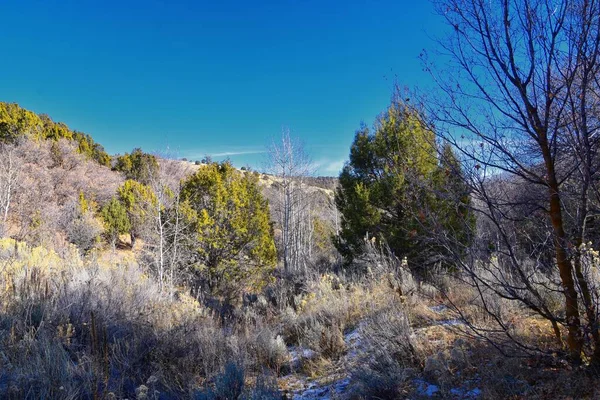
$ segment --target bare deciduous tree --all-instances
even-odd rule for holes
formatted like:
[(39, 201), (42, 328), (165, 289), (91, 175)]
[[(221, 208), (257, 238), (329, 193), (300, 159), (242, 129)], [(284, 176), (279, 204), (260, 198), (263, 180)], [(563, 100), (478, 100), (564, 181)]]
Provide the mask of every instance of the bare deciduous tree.
[[(586, 333), (590, 334), (594, 362), (600, 362), (600, 336), (598, 322), (598, 305), (589, 280), (582, 266), (580, 248), (586, 240), (586, 222), (590, 221), (593, 202), (597, 200), (598, 162), (598, 103), (600, 48), (600, 3), (595, 0), (572, 1), (566, 0), (441, 0), (437, 6), (452, 31), (448, 40), (440, 43), (445, 57), (449, 57), (448, 68), (442, 71), (431, 67), (442, 93), (426, 102), (438, 132), (458, 149), (466, 161), (467, 171), (481, 218), (488, 220), (495, 230), (499, 268), (488, 262), (487, 273), (482, 274), (480, 268), (469, 268), (475, 284), (507, 299), (520, 301), (552, 322), (557, 339), (561, 340), (560, 323), (567, 327), (567, 347), (571, 360), (579, 362), (586, 347)], [(539, 232), (527, 255), (517, 239), (523, 227), (514, 218), (525, 203), (530, 211), (544, 213), (547, 222)], [(558, 291), (563, 294), (564, 308), (559, 312), (552, 311), (543, 298), (546, 291)], [(503, 185), (522, 192), (526, 188), (534, 190), (535, 196), (517, 198), (508, 196), (508, 191), (499, 189)], [(551, 256), (545, 266), (539, 249), (548, 249), (547, 242), (551, 243)], [(559, 282), (536, 280), (537, 272), (556, 277)]]
[(15, 147), (13, 145), (3, 144), (0, 147), (0, 211), (1, 215), (0, 226), (0, 237), (5, 235), (6, 226), (14, 194), (18, 181), (20, 165), (21, 163), (16, 153)]
[(268, 150), (269, 160), (268, 170), (277, 178), (278, 195), (274, 202), (271, 206), (281, 232), (279, 243), (279, 248), (285, 271), (294, 273), (299, 272), (306, 272), (312, 255), (312, 250), (314, 229), (310, 194), (303, 188), (305, 178), (312, 174), (313, 167), (309, 157), (304, 150), (303, 144), (290, 136), (290, 132), (286, 129), (282, 133), (280, 141), (274, 141)]
[(159, 168), (151, 174), (149, 171), (149, 184), (156, 196), (155, 210), (153, 212), (152, 230), (146, 241), (146, 255), (151, 268), (158, 278), (161, 290), (165, 287), (165, 283), (171, 288), (185, 280), (185, 264), (188, 257), (189, 242), (191, 238), (186, 233), (189, 227), (187, 220), (182, 214), (180, 207), (180, 183), (183, 178), (192, 172), (187, 163), (181, 163), (167, 153), (157, 155)]

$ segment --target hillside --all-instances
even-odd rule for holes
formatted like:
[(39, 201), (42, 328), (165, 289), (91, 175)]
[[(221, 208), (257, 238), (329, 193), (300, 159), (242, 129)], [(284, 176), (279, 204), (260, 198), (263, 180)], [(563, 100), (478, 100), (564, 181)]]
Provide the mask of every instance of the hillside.
[(39, 141), (28, 138), (23, 138), (14, 144), (6, 145), (2, 148), (2, 163), (4, 173), (11, 176), (12, 187), (3, 186), (3, 209), (7, 211), (5, 225), (5, 235), (36, 245), (42, 244), (56, 249), (69, 240), (76, 240), (74, 236), (81, 234), (73, 224), (77, 217), (76, 207), (81, 196), (97, 204), (104, 204), (111, 198), (123, 180), (119, 174), (89, 158), (80, 152), (78, 144), (72, 140), (64, 139)]
[[(42, 114), (38, 115), (15, 104), (0, 102), (0, 141), (6, 144), (3, 150), (5, 160), (10, 158), (10, 166), (5, 165), (7, 175), (14, 175), (15, 180), (8, 203), (1, 206), (7, 210), (4, 234), (35, 245), (43, 244), (52, 248), (62, 247), (75, 232), (71, 220), (76, 219), (76, 208), (81, 195), (99, 209), (107, 203), (127, 177), (114, 166), (118, 159), (107, 154), (101, 145), (95, 142), (90, 135), (71, 130), (66, 124), (53, 121), (49, 116)], [(177, 187), (179, 182), (194, 172), (199, 166), (182, 161), (158, 159), (161, 166), (161, 175), (172, 189)], [(315, 200), (319, 205), (332, 205), (332, 187), (334, 179), (306, 178), (302, 189), (309, 195), (316, 195)], [(272, 200), (276, 193), (277, 178), (263, 174), (260, 181), (266, 197)], [(92, 230), (97, 233), (101, 231), (100, 220)], [(331, 219), (330, 215), (322, 214), (320, 218)]]
[[(355, 158), (341, 177), (281, 177), (232, 167), (229, 163), (201, 164), (160, 158), (139, 149), (111, 157), (91, 137), (12, 104), (0, 103), (0, 227), (0, 356), (0, 397), (10, 399), (68, 398), (253, 400), (298, 399), (402, 399), (567, 398), (576, 390), (583, 398), (598, 395), (593, 374), (580, 376), (556, 348), (554, 321), (496, 293), (490, 281), (504, 275), (500, 261), (504, 256), (487, 239), (496, 229), (487, 216), (475, 220), (461, 208), (472, 200), (451, 170), (459, 161), (435, 158), (436, 147), (414, 158), (416, 140), (432, 133), (411, 126), (408, 162), (397, 156), (393, 169), (379, 152), (389, 150), (379, 135), (390, 133), (382, 128), (356, 139), (369, 158)], [(481, 243), (474, 271), (457, 269), (466, 262), (462, 253), (450, 265), (448, 254), (461, 227), (474, 228), (478, 229), (472, 243), (459, 236), (461, 253)], [(497, 175), (484, 188), (498, 198), (537, 200), (530, 192), (515, 187), (522, 182)], [(560, 309), (556, 276), (535, 272), (536, 299)], [(544, 227), (535, 210), (512, 207), (510, 213), (514, 226), (530, 236)], [(351, 240), (342, 238), (340, 233), (355, 233), (361, 254), (349, 260), (337, 251)], [(585, 265), (597, 265), (597, 254), (590, 244), (583, 247)], [(452, 188), (460, 194), (456, 203), (449, 200)], [(407, 163), (420, 173), (404, 174)], [(433, 254), (436, 265), (425, 264)], [(480, 208), (486, 203), (479, 199), (473, 203)], [(527, 225), (518, 219), (525, 213)]]
[(110, 156), (105, 152), (103, 147), (97, 143), (87, 134), (69, 129), (67, 125), (59, 122), (54, 122), (47, 114), (37, 114), (33, 112), (22, 108), (18, 104), (12, 103), (0, 102), (0, 141), (5, 142), (14, 142), (24, 138), (38, 142), (47, 140), (57, 141), (63, 139), (73, 142), (78, 152), (95, 161), (104, 166), (110, 167)]

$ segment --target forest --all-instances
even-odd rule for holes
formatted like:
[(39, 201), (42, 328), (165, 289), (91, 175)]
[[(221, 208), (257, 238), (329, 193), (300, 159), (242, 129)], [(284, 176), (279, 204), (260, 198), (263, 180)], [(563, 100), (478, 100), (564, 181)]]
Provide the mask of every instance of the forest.
[(264, 143), (267, 160), (264, 169), (236, 168), (231, 161), (187, 160), (166, 152), (146, 152), (140, 147), (123, 154), (110, 155), (88, 135), (10, 102), (0, 102), (0, 397), (8, 399), (159, 399), (256, 400), (285, 399), (591, 399), (600, 397), (600, 135), (600, 3), (594, 0), (530, 0), (516, 1), (439, 0), (435, 7), (450, 29), (448, 37), (420, 55), (423, 67), (433, 78), (435, 89), (404, 89), (399, 81), (391, 91), (389, 104), (374, 121), (358, 126), (339, 177), (315, 176), (315, 165), (302, 141), (285, 128), (272, 143)]

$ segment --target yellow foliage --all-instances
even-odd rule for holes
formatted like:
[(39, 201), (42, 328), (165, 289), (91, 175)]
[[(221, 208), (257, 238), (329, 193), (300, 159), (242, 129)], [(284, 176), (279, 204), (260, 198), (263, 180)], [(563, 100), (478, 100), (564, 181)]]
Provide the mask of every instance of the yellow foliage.
[[(158, 284), (149, 276), (141, 271), (135, 262), (134, 253), (120, 254), (118, 258), (108, 253), (103, 255), (93, 254), (87, 259), (82, 259), (75, 246), (67, 247), (62, 255), (43, 247), (30, 247), (23, 243), (7, 238), (0, 238), (0, 302), (3, 307), (9, 307), (24, 297), (35, 296), (48, 301), (54, 296), (60, 296), (62, 291), (57, 289), (60, 285), (81, 280), (81, 286), (74, 285), (70, 290), (86, 290), (88, 285), (107, 288), (109, 292), (99, 291), (96, 295), (112, 297), (111, 293), (118, 294), (120, 302), (136, 306), (136, 311), (158, 329), (167, 329), (180, 324), (189, 319), (206, 316), (206, 311), (193, 297), (181, 292), (174, 298), (167, 293), (161, 293)], [(67, 321), (57, 326), (57, 334), (66, 344), (74, 334), (74, 327)]]

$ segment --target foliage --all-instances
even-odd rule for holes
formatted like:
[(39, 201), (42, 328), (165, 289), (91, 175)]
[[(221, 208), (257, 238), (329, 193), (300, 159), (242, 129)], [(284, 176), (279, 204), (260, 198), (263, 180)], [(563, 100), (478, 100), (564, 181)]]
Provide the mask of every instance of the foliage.
[(114, 246), (120, 235), (131, 231), (131, 224), (125, 206), (114, 196), (110, 201), (103, 206), (101, 210), (101, 216), (103, 219), (105, 227), (105, 233), (108, 239)]
[[(407, 257), (409, 264), (415, 267), (440, 261), (438, 255), (440, 248), (435, 248), (427, 238), (440, 215), (446, 228), (458, 228), (452, 224), (468, 215), (468, 192), (451, 176), (460, 172), (458, 161), (447, 146), (443, 146), (443, 155), (438, 163), (435, 134), (425, 126), (420, 115), (402, 102), (394, 101), (385, 113), (380, 116), (372, 130), (365, 126), (357, 131), (350, 153), (350, 159), (340, 174), (340, 185), (336, 192), (336, 204), (343, 217), (339, 236), (336, 240), (336, 246), (349, 262), (363, 251), (364, 238), (385, 241), (397, 257)], [(450, 196), (436, 196), (436, 189), (448, 193), (460, 189), (462, 195), (457, 199)]]
[(13, 103), (8, 103), (0, 102), (0, 139), (4, 142), (12, 142), (22, 135), (30, 135), (35, 138), (42, 138), (43, 123), (38, 115), (30, 111), (24, 109)]
[(91, 136), (82, 132), (74, 131), (73, 134), (73, 138), (78, 144), (78, 151), (83, 154), (96, 161), (100, 164), (104, 166), (110, 166), (110, 162), (111, 158), (105, 151), (103, 147), (99, 144), (94, 142)]
[(127, 213), (127, 217), (129, 222), (131, 241), (133, 247), (136, 237), (143, 236), (143, 232), (150, 223), (152, 218), (156, 212), (156, 208), (158, 203), (157, 197), (150, 187), (143, 184), (137, 181), (129, 179), (124, 182), (118, 190), (118, 198)]
[(79, 132), (70, 130), (66, 124), (54, 121), (47, 115), (39, 115), (24, 109), (14, 103), (10, 103), (0, 102), (0, 141), (5, 142), (13, 142), (22, 137), (27, 137), (36, 140), (51, 140), (56, 141), (60, 139), (66, 139), (71, 141), (75, 141), (78, 145), (78, 151), (102, 165), (106, 166), (110, 166), (110, 156), (107, 154), (102, 146), (94, 142), (90, 135)]
[(253, 286), (260, 286), (276, 263), (276, 253), (271, 226), (269, 220), (269, 206), (261, 193), (257, 178), (252, 174), (242, 174), (228, 163), (211, 163), (201, 168), (184, 182), (181, 193), (181, 201), (187, 204), (192, 212), (197, 238), (196, 256), (198, 270), (205, 274), (212, 289), (225, 285), (238, 287), (244, 283)]
[(117, 157), (115, 165), (112, 169), (123, 173), (127, 179), (135, 180), (144, 184), (150, 184), (151, 179), (158, 173), (159, 166), (156, 156), (144, 152), (139, 148), (135, 148), (130, 154), (128, 153)]
[(438, 245), (435, 249), (440, 255), (449, 255), (445, 247), (450, 246), (454, 248), (454, 252), (462, 256), (466, 253), (467, 246), (472, 243), (475, 230), (476, 218), (471, 206), (471, 190), (465, 182), (465, 176), (460, 162), (449, 143), (444, 143), (441, 147), (439, 158), (439, 165), (432, 178), (435, 196), (432, 200), (432, 207), (430, 211), (434, 223), (430, 225), (431, 234), (436, 234), (440, 237), (445, 237), (444, 241), (438, 241)]

